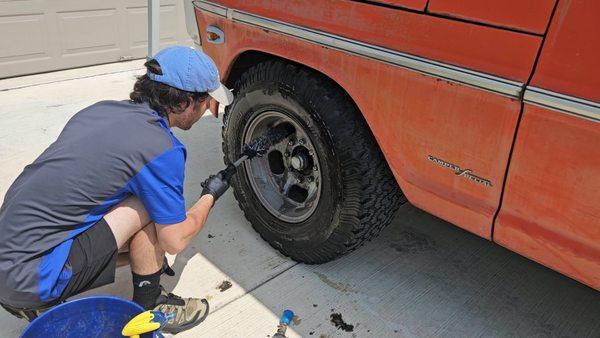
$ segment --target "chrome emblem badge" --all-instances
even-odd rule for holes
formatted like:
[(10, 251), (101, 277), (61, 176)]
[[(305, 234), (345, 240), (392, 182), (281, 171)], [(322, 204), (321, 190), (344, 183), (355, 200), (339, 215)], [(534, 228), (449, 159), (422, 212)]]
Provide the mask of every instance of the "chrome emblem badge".
[(428, 160), (442, 167), (447, 168), (453, 170), (455, 175), (463, 177), (473, 182), (483, 185), (487, 187), (492, 187), (492, 183), (488, 180), (481, 177), (473, 174), (471, 169), (461, 169), (459, 166), (446, 161), (435, 157), (431, 155), (427, 155)]

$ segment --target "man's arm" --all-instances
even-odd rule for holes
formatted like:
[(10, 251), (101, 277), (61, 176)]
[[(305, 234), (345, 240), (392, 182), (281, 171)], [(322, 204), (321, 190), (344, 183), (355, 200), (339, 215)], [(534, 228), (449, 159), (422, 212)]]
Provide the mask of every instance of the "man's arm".
[(164, 250), (170, 254), (176, 254), (184, 250), (193, 238), (199, 233), (203, 226), (214, 203), (214, 197), (210, 194), (205, 194), (188, 210), (186, 219), (182, 222), (174, 224), (166, 225), (157, 224), (156, 226), (159, 243)]
[(225, 169), (216, 174), (211, 176), (202, 183), (203, 189), (200, 198), (193, 207), (188, 210), (185, 220), (178, 223), (167, 225), (156, 224), (157, 232), (159, 243), (164, 250), (170, 254), (176, 254), (185, 249), (190, 242), (198, 233), (202, 228), (214, 203), (229, 187), (229, 181), (237, 169), (231, 165)]

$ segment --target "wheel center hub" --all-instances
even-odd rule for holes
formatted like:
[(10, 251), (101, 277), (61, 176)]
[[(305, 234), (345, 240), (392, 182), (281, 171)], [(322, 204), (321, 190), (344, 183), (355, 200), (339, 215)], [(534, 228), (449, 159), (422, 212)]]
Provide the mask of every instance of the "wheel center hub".
[(291, 162), (291, 166), (296, 170), (301, 171), (305, 169), (306, 168), (307, 160), (304, 155), (300, 154), (297, 155), (292, 157), (290, 161)]

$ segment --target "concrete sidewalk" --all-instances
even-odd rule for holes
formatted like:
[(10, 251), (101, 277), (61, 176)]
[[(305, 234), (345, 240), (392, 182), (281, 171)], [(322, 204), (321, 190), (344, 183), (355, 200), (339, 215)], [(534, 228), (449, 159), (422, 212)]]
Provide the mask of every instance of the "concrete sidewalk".
[[(394, 222), (375, 240), (353, 253), (331, 263), (315, 266), (299, 264), (281, 255), (262, 240), (244, 218), (231, 193), (227, 193), (213, 210), (205, 228), (185, 251), (171, 259), (178, 276), (163, 278), (165, 288), (183, 296), (207, 297), (211, 306), (211, 313), (204, 324), (177, 336), (186, 337), (268, 337), (275, 333), (278, 317), (286, 307), (299, 314), (299, 322), (288, 331), (290, 337), (311, 337), (532, 336), (600, 337), (600, 293), (483, 239), (474, 236), (407, 204), (403, 206)], [(77, 111), (99, 100), (126, 99), (143, 62), (134, 61), (0, 81), (0, 157), (3, 161), (0, 171), (0, 199), (25, 165), (31, 162), (55, 139), (68, 119)], [(188, 149), (185, 194), (189, 205), (193, 204), (201, 191), (200, 181), (223, 167), (219, 120), (207, 115), (189, 132), (174, 131)], [(119, 268), (115, 284), (91, 291), (87, 294), (112, 294), (130, 298), (130, 272), (128, 268)], [(0, 310), (0, 337), (16, 337), (26, 323)], [(331, 313), (339, 313), (348, 324), (354, 325), (352, 332), (337, 329), (330, 321)], [(221, 292), (218, 287), (224, 281), (232, 282), (232, 287)]]

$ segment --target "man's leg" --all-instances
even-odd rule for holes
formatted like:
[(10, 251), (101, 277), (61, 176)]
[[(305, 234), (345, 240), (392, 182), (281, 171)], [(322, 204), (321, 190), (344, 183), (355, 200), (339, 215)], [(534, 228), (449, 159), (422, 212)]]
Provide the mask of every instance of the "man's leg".
[[(150, 219), (141, 202), (135, 198), (129, 198), (108, 213), (104, 217), (115, 237), (120, 252), (129, 249), (129, 259), (132, 269), (134, 294), (132, 299), (146, 309), (154, 309), (167, 313), (174, 313), (175, 317), (167, 323), (163, 330), (164, 332), (175, 333), (188, 329), (202, 322), (208, 314), (209, 310), (208, 302), (204, 299), (192, 298), (181, 298), (172, 294), (161, 293), (160, 278), (163, 269), (164, 251), (159, 244), (155, 225)], [(121, 264), (126, 260), (121, 259)]]
[(119, 249), (126, 249), (126, 245), (132, 237), (150, 223), (151, 221), (145, 209), (139, 200), (133, 196), (123, 201), (105, 215), (104, 216), (105, 221), (107, 222), (114, 236)]
[(121, 203), (108, 213), (104, 217), (114, 235), (120, 250), (128, 249), (133, 281), (133, 300), (148, 310), (153, 308), (160, 293), (160, 278), (164, 257), (164, 251), (159, 245), (154, 223), (150, 221), (149, 217), (144, 207), (137, 198), (131, 197)]
[(146, 309), (151, 309), (155, 307), (157, 300), (161, 293), (160, 280), (164, 258), (164, 252), (158, 243), (155, 227), (154, 223), (151, 222), (140, 231), (134, 235), (130, 243), (129, 250), (129, 254), (132, 273), (133, 289), (133, 301), (139, 304)]
[(161, 270), (163, 264), (165, 251), (159, 246), (155, 225), (152, 221), (140, 231), (134, 235), (129, 245), (129, 253), (130, 263), (132, 271), (138, 274), (149, 274)]

